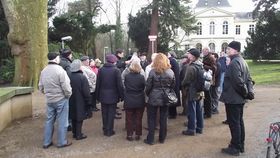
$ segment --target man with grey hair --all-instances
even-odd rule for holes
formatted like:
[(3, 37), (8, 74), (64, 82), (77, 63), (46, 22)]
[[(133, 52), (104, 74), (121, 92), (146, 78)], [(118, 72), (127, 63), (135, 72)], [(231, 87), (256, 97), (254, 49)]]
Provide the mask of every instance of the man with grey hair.
[[(92, 104), (92, 107), (91, 107), (93, 111), (98, 111), (100, 110), (96, 107), (96, 102), (95, 102), (96, 98), (95, 96), (96, 80), (97, 79), (96, 75), (91, 69), (89, 65), (89, 57), (87, 56), (82, 56), (80, 60), (81, 60), (82, 64), (81, 69), (83, 72), (83, 73), (86, 77), (88, 81), (91, 95), (92, 97), (92, 103), (95, 103), (95, 104)], [(91, 113), (91, 111), (88, 112)]]
[(69, 109), (69, 99), (72, 93), (72, 89), (70, 84), (70, 80), (66, 72), (62, 67), (58, 65), (60, 62), (60, 58), (58, 53), (48, 53), (48, 60), (49, 60), (48, 64), (41, 72), (39, 83), (39, 90), (45, 94), (47, 107), (45, 128), (43, 148), (46, 149), (52, 145), (53, 145), (52, 140), (53, 133), (55, 120), (57, 120), (58, 124), (57, 133), (57, 147), (61, 148), (62, 147), (66, 147), (71, 145), (72, 143), (67, 140), (68, 115)]
[(225, 103), (227, 119), (229, 126), (231, 135), (231, 139), (230, 143), (228, 147), (222, 149), (222, 153), (225, 153), (231, 155), (238, 156), (244, 152), (245, 142), (245, 129), (243, 119), (243, 112), (244, 106), (246, 102), (246, 99), (253, 99), (254, 95), (252, 91), (253, 85), (248, 66), (246, 62), (240, 54), (240, 50), (241, 46), (240, 42), (236, 41), (233, 41), (228, 44), (227, 53), (231, 61), (227, 68), (226, 73), (225, 71), (224, 85), (220, 100)]

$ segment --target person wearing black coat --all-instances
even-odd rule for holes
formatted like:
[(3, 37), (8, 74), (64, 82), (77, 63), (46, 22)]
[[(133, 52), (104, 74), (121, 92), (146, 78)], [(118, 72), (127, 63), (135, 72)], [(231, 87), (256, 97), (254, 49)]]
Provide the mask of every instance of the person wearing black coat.
[(82, 133), (82, 128), (83, 120), (85, 120), (87, 115), (87, 110), (90, 105), (91, 101), (91, 97), (90, 93), (89, 84), (87, 79), (83, 74), (81, 70), (81, 61), (77, 59), (72, 62), (70, 66), (71, 73), (70, 77), (70, 81), (72, 89), (72, 95), (71, 95), (69, 103), (70, 107), (70, 117), (72, 121), (72, 128), (73, 138), (76, 138), (76, 140), (84, 139), (88, 137)]
[(141, 134), (142, 136), (142, 121), (145, 103), (145, 95), (144, 91), (145, 87), (145, 80), (144, 75), (140, 74), (141, 70), (142, 69), (140, 63), (135, 60), (130, 64), (129, 68), (130, 72), (125, 76), (124, 83), (125, 87), (124, 96), (124, 106), (126, 114), (126, 124), (127, 136), (127, 140), (132, 141), (133, 139), (133, 133), (135, 128), (135, 135), (136, 133), (135, 139), (139, 141)]
[(174, 106), (170, 106), (169, 109), (169, 119), (175, 119), (177, 116), (177, 106), (180, 106), (181, 105), (180, 92), (180, 74), (179, 65), (174, 57), (169, 53), (167, 53), (171, 55), (168, 55), (172, 71), (174, 72), (175, 78), (175, 82), (176, 80), (174, 90), (178, 99), (177, 105), (176, 103)]
[(117, 103), (122, 100), (123, 100), (123, 85), (121, 77), (121, 73), (119, 69), (115, 66), (117, 59), (115, 55), (109, 54), (106, 57), (107, 64), (106, 62), (100, 70), (99, 70), (97, 78), (96, 91), (96, 97), (99, 102), (101, 102), (102, 117), (103, 125), (103, 134), (106, 136), (111, 136), (115, 134), (114, 127), (114, 118), (115, 116)]
[(160, 116), (159, 125), (160, 123), (159, 136), (159, 141), (160, 143), (164, 143), (167, 133), (167, 125), (168, 111), (168, 107), (166, 104), (164, 96), (164, 91), (169, 91), (170, 89), (174, 89), (175, 85), (175, 79), (173, 71), (171, 70), (171, 66), (168, 59), (165, 54), (159, 53), (158, 54), (155, 58), (152, 65), (153, 69), (150, 71), (148, 79), (147, 79), (145, 92), (149, 99), (148, 100), (147, 112), (148, 120), (148, 133), (147, 137), (144, 141), (144, 143), (151, 145), (155, 144), (154, 143), (154, 139), (157, 114), (157, 113), (159, 109)]

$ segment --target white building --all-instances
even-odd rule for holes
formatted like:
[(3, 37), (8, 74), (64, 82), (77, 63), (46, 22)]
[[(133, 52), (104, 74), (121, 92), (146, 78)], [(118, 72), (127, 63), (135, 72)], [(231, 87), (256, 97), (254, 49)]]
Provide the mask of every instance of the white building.
[(196, 22), (198, 29), (197, 31), (190, 33), (185, 33), (183, 30), (179, 29), (176, 41), (180, 43), (179, 50), (186, 50), (195, 47), (201, 50), (204, 47), (208, 47), (214, 52), (220, 52), (225, 50), (229, 42), (235, 40), (241, 42), (241, 52), (243, 51), (246, 44), (246, 39), (248, 36), (248, 31), (253, 31), (256, 23), (252, 18), (252, 12), (231, 12), (231, 7), (228, 0), (199, 0), (194, 9), (194, 14), (197, 21)]

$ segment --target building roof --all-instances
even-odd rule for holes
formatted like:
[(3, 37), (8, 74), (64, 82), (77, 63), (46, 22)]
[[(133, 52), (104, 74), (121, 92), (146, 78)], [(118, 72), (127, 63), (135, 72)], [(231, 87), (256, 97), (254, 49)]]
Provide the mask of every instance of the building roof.
[(201, 8), (216, 7), (231, 7), (231, 6), (228, 1), (229, 0), (199, 0), (197, 4), (196, 3), (196, 8)]

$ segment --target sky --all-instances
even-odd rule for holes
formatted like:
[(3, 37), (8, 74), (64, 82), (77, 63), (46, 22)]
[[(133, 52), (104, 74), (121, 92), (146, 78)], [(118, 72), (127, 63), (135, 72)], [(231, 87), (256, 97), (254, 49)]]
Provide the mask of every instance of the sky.
[[(153, 0), (121, 0), (121, 23), (126, 24), (127, 22), (128, 14), (131, 13), (134, 15), (137, 13), (140, 8), (145, 6), (151, 2)], [(101, 11), (100, 11), (98, 19), (95, 21), (101, 24), (114, 24), (115, 22), (115, 16), (114, 1), (116, 0), (100, 0), (102, 3), (102, 8), (103, 8), (105, 12)], [(242, 6), (241, 4), (241, 0), (228, 0), (230, 4), (232, 7), (232, 11), (237, 12), (249, 12), (253, 10), (254, 8), (254, 3), (250, 0), (242, 0)], [(76, 0), (60, 0), (58, 7), (63, 9), (67, 8), (67, 3), (75, 1)], [(195, 6), (198, 1), (199, 0), (192, 0), (191, 6)]]

